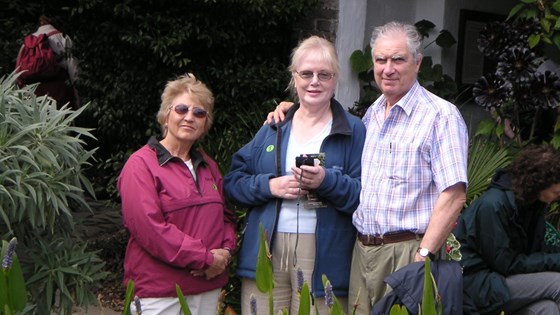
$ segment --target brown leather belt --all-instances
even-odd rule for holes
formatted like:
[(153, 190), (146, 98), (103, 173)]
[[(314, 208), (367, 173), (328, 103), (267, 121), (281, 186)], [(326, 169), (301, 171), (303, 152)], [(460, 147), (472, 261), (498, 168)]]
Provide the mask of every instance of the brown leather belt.
[(420, 240), (425, 234), (416, 234), (412, 232), (408, 231), (403, 232), (399, 232), (381, 235), (365, 235), (358, 232), (358, 238), (364, 246), (377, 246), (385, 244), (396, 243), (415, 239)]

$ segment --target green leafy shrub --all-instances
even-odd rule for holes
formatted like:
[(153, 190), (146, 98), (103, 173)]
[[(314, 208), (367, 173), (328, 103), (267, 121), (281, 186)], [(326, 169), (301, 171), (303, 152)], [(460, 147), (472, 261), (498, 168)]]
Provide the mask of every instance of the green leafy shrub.
[(106, 275), (100, 269), (104, 266), (95, 253), (86, 251), (86, 244), (78, 237), (73, 235), (75, 223), (73, 214), (80, 209), (88, 211), (89, 207), (85, 199), (86, 194), (94, 196), (91, 183), (84, 175), (85, 169), (91, 165), (90, 161), (95, 150), (85, 150), (85, 138), (93, 138), (88, 130), (74, 125), (74, 121), (87, 106), (77, 111), (70, 110), (65, 105), (58, 111), (55, 101), (47, 97), (36, 97), (34, 93), (35, 85), (20, 89), (15, 84), (17, 75), (13, 73), (0, 78), (0, 231), (1, 237), (17, 236), (20, 241), (20, 261), (28, 282), (27, 287), (30, 293), (31, 304), (37, 304), (37, 313), (48, 314), (54, 304), (61, 313), (70, 314), (72, 304), (88, 305), (95, 300), (90, 290), (95, 283)]
[(62, 224), (72, 224), (71, 203), (76, 203), (87, 208), (83, 195), (84, 189), (93, 195), (93, 189), (90, 182), (82, 173), (89, 166), (94, 150), (87, 151), (83, 149), (84, 137), (92, 137), (88, 130), (73, 126), (72, 123), (85, 107), (75, 112), (64, 107), (60, 110), (56, 110), (54, 100), (46, 97), (37, 97), (33, 94), (34, 86), (19, 89), (15, 84), (16, 75), (11, 75), (0, 78), (0, 160), (0, 220), (11, 231), (13, 223), (23, 224), (32, 229), (47, 229), (52, 232)]

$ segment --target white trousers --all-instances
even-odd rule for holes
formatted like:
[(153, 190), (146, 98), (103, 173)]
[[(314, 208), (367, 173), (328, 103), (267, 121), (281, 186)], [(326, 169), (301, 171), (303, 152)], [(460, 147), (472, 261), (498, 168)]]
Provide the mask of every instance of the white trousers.
[[(141, 298), (140, 300), (142, 315), (182, 315), (183, 313), (178, 298), (174, 297), (167, 297), (163, 298)], [(221, 290), (221, 288), (195, 295), (188, 295), (184, 297), (192, 315), (208, 315), (217, 314), (217, 309), (218, 301)], [(134, 315), (138, 315), (134, 301), (131, 304), (131, 313)]]

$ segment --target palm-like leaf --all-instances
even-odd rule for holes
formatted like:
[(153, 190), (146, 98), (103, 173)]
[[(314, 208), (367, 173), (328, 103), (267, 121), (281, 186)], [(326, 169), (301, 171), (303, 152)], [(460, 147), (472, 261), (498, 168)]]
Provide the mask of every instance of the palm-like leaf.
[(500, 147), (498, 143), (487, 140), (481, 137), (475, 137), (469, 148), (467, 171), (468, 182), (467, 201), (467, 205), (484, 192), (489, 184), (492, 177), (497, 169), (506, 167), (511, 162), (511, 155), (507, 148)]

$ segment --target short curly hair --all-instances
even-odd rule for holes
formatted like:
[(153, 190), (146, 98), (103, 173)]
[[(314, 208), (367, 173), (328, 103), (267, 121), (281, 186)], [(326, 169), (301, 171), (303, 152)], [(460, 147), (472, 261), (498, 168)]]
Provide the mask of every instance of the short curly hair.
[(210, 89), (202, 82), (196, 78), (194, 74), (190, 73), (187, 73), (174, 80), (168, 81), (162, 94), (160, 108), (156, 116), (156, 118), (160, 126), (163, 138), (167, 135), (167, 128), (165, 124), (171, 110), (171, 106), (174, 99), (178, 97), (184, 93), (188, 93), (191, 97), (197, 100), (207, 112), (207, 117), (204, 129), (204, 135), (208, 132), (213, 122), (214, 96)]
[(537, 200), (540, 192), (556, 184), (560, 184), (560, 152), (548, 145), (531, 145), (523, 150), (517, 155), (508, 168), (512, 179), (512, 188), (517, 200), (525, 204), (531, 203)]

